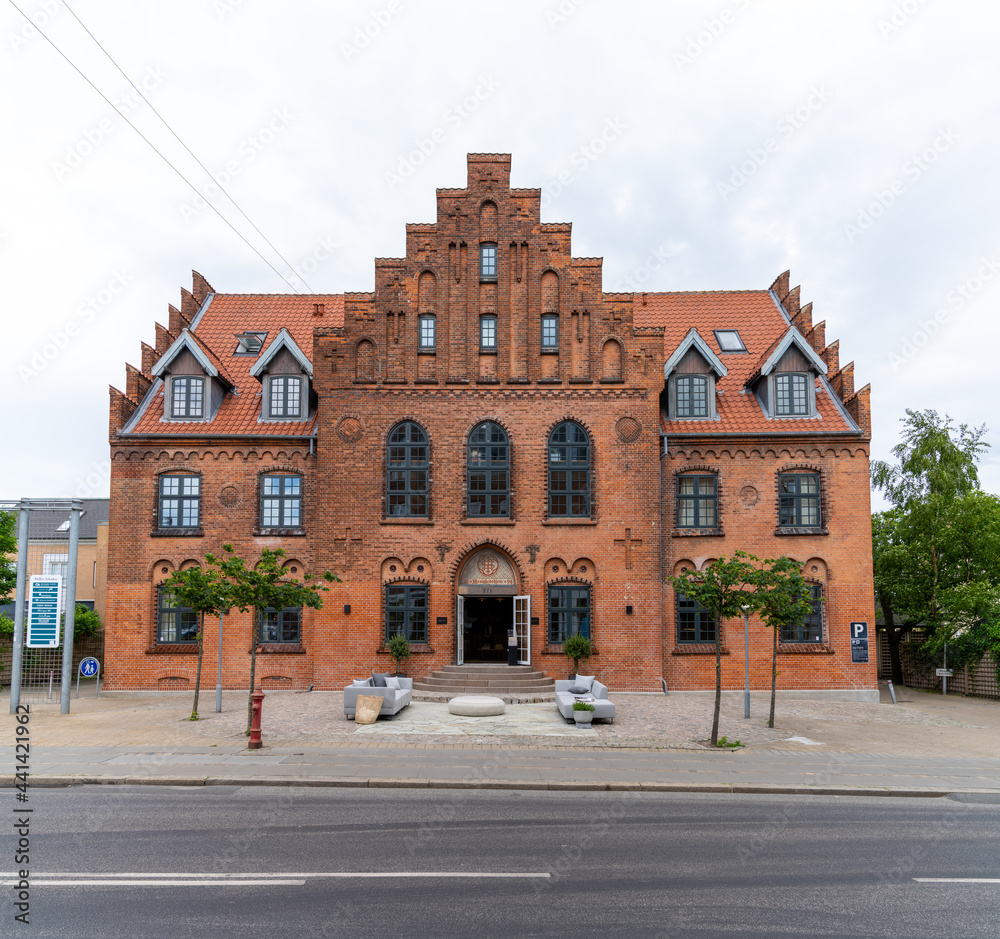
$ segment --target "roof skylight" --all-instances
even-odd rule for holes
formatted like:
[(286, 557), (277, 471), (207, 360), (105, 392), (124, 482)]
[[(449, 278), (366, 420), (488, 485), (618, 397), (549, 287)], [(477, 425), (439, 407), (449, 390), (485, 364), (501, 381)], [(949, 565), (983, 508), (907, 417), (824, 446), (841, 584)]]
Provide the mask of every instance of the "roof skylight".
[(724, 353), (747, 352), (746, 348), (737, 330), (714, 330), (714, 334), (719, 346), (720, 350)]

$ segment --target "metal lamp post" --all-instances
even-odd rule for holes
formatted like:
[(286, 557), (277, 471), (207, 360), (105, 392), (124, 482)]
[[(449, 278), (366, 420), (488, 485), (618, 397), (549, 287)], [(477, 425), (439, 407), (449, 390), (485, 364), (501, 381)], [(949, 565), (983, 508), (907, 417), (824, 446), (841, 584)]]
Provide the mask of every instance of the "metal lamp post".
[(742, 608), (744, 613), (745, 629), (745, 681), (744, 704), (744, 719), (750, 718), (750, 682), (749, 659), (749, 635), (748, 622), (749, 606), (745, 604)]
[(219, 714), (222, 710), (222, 670), (223, 648), (223, 614), (220, 612), (219, 644), (218, 657), (218, 666), (216, 692), (216, 702), (215, 711)]

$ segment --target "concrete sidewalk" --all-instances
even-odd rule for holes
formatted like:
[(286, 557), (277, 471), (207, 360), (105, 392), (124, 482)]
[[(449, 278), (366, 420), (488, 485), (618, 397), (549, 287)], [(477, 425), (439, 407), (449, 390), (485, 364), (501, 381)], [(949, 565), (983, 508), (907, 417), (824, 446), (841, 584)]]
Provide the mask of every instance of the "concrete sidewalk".
[[(73, 702), (73, 714), (62, 716), (55, 708), (31, 707), (30, 780), (34, 787), (77, 784), (404, 786), (447, 788), (545, 788), (911, 795), (978, 793), (980, 798), (1000, 797), (1000, 701), (939, 696), (901, 688), (897, 706), (779, 700), (775, 729), (765, 728), (766, 702), (755, 699), (752, 720), (742, 719), (742, 699), (726, 698), (720, 732), (750, 745), (735, 751), (712, 750), (703, 743), (711, 727), (712, 696), (616, 695), (617, 722), (581, 732), (561, 721), (552, 705), (509, 706), (506, 721), (457, 730), (428, 705), (414, 702), (405, 721), (366, 727), (344, 720), (339, 695), (275, 693), (265, 699), (265, 748), (249, 752), (244, 744), (245, 695), (226, 693), (223, 714), (214, 714), (214, 695), (204, 698), (203, 721), (189, 722), (190, 696), (113, 696)], [(2, 785), (13, 783), (15, 721), (4, 714), (0, 726)]]

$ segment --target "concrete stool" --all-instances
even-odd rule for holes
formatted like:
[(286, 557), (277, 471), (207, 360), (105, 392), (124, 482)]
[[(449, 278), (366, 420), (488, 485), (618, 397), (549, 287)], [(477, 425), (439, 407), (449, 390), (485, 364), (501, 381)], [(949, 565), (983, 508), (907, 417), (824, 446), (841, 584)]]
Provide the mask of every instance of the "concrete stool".
[(505, 710), (505, 703), (501, 698), (482, 695), (466, 695), (450, 699), (448, 703), (448, 709), (451, 714), (463, 716), (490, 716), (503, 714)]

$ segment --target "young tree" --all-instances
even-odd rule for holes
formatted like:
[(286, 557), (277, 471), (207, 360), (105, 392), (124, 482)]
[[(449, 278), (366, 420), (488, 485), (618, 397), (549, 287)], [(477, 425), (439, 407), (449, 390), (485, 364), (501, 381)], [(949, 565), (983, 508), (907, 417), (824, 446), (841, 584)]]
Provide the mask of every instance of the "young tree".
[(14, 591), (16, 587), (16, 565), (14, 561), (14, 556), (17, 551), (17, 517), (14, 513), (0, 512), (0, 602), (6, 602)]
[(219, 561), (209, 554), (212, 563), (217, 563), (222, 576), (229, 584), (231, 605), (244, 612), (251, 609), (254, 614), (252, 627), (251, 660), (246, 733), (249, 734), (252, 715), (252, 695), (254, 690), (256, 657), (260, 624), (265, 610), (293, 607), (307, 607), (318, 609), (322, 607), (321, 591), (327, 590), (323, 582), (340, 582), (339, 578), (327, 571), (319, 578), (304, 573), (300, 580), (289, 577), (281, 565), (286, 555), (282, 549), (264, 549), (259, 560), (252, 569), (234, 551), (233, 546), (226, 543), (223, 547), (224, 555)]
[(674, 591), (698, 602), (715, 619), (716, 689), (711, 744), (717, 745), (721, 700), (721, 638), (722, 620), (742, 616), (744, 605), (755, 606), (754, 592), (759, 581), (759, 570), (754, 564), (758, 559), (741, 551), (736, 551), (731, 559), (721, 557), (704, 571), (686, 571), (672, 579)]
[(764, 560), (758, 574), (757, 587), (752, 603), (762, 621), (772, 630), (772, 659), (771, 692), (768, 726), (773, 728), (775, 711), (778, 637), (782, 628), (788, 624), (801, 623), (813, 610), (809, 599), (810, 589), (803, 576), (798, 562), (786, 557), (775, 560)]
[(199, 615), (197, 638), (197, 664), (193, 706), (190, 720), (199, 720), (198, 707), (204, 647), (204, 625), (206, 613), (220, 615), (228, 611), (231, 605), (231, 586), (219, 570), (217, 558), (211, 554), (206, 554), (209, 568), (194, 567), (184, 570), (174, 571), (169, 579), (162, 584), (164, 589), (169, 590), (175, 603), (179, 606), (190, 608)]
[(987, 429), (957, 425), (933, 411), (906, 411), (902, 442), (892, 449), (898, 464), (874, 461), (871, 470), (873, 488), (883, 491), (893, 508), (873, 516), (873, 562), (876, 597), (880, 607), (889, 644), (894, 682), (903, 682), (898, 643), (906, 632), (920, 625), (931, 636), (931, 648), (966, 629), (983, 638), (997, 619), (996, 604), (990, 600), (1000, 584), (1000, 500), (980, 491), (976, 463), (988, 445), (983, 439)]

